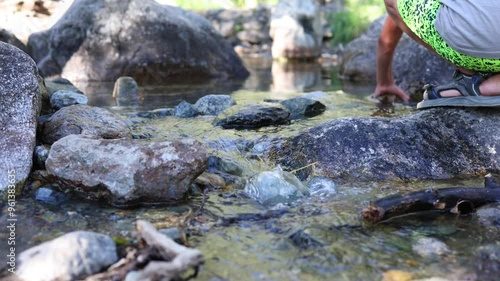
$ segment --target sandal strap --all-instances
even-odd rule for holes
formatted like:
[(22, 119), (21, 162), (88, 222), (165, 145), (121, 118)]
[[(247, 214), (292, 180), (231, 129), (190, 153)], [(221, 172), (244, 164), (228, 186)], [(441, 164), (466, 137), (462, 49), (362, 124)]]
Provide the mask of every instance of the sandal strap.
[[(456, 75), (455, 82), (462, 87), (457, 87), (457, 90), (464, 96), (480, 96), (482, 95), (479, 89), (480, 84), (490, 77), (493, 74), (489, 73), (485, 73), (477, 72), (472, 75), (468, 75), (464, 74), (458, 70), (455, 71)], [(459, 89), (462, 88), (462, 90)]]
[(433, 85), (428, 85), (424, 86), (425, 91), (424, 95), (424, 99), (435, 99), (442, 98), (440, 92), (453, 89), (458, 91), (462, 96), (480, 96), (482, 95), (479, 89), (480, 84), (493, 75), (493, 73), (489, 73), (477, 72), (472, 75), (467, 75), (463, 73), (457, 69), (453, 76), (453, 81), (448, 84), (444, 85), (437, 86)]

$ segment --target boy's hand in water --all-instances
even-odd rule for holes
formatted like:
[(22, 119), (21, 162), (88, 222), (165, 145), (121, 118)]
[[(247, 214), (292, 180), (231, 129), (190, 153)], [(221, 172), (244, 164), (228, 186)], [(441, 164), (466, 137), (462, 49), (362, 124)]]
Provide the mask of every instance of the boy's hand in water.
[(381, 100), (382, 99), (390, 99), (394, 100), (394, 96), (398, 98), (404, 102), (409, 102), (410, 98), (403, 90), (394, 84), (387, 86), (377, 86), (373, 95), (373, 98)]

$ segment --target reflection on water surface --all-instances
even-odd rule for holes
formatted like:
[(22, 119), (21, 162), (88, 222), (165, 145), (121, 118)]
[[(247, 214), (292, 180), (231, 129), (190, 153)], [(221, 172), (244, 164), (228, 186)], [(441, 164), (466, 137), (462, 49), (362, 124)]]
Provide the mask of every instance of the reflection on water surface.
[[(260, 102), (263, 96), (259, 95), (252, 98), (252, 92), (267, 92), (264, 98), (283, 99), (288, 98), (304, 92), (319, 91), (331, 92), (341, 90), (343, 86), (341, 82), (337, 77), (337, 68), (331, 65), (323, 66), (317, 62), (298, 62), (294, 63), (274, 62), (269, 58), (246, 58), (245, 63), (251, 74), (249, 78), (243, 81), (194, 81), (188, 78), (168, 81), (163, 85), (139, 85), (144, 99), (139, 106), (131, 107), (119, 106), (112, 96), (114, 83), (75, 82), (76, 86), (82, 90), (88, 96), (90, 105), (104, 107), (123, 112), (151, 110), (161, 108), (174, 107), (184, 100), (193, 104), (200, 98), (209, 94), (225, 94), (230, 95), (240, 92), (245, 92), (245, 99)], [(362, 95), (357, 92), (355, 96), (363, 100), (370, 94), (374, 87), (370, 89), (365, 87), (360, 90), (368, 90)], [(354, 86), (343, 83), (349, 88)]]

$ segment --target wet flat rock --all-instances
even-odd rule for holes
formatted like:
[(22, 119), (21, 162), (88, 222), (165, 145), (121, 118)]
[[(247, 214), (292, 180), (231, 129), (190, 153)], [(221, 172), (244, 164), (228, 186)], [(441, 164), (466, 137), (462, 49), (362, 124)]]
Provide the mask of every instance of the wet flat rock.
[(283, 106), (277, 104), (273, 104), (261, 103), (263, 104), (241, 105), (237, 105), (230, 108), (222, 113), (215, 119), (213, 124), (216, 126), (220, 126), (225, 129), (255, 129), (268, 126), (289, 124), (289, 118), (290, 112)]
[(281, 102), (281, 104), (287, 108), (291, 112), (290, 119), (292, 120), (297, 119), (301, 119), (309, 117), (313, 117), (323, 113), (327, 107), (322, 103), (312, 99), (301, 97), (296, 97), (294, 98), (288, 99)]
[(53, 144), (46, 165), (48, 173), (56, 178), (59, 183), (66, 187), (72, 188), (86, 198), (96, 200), (104, 200), (114, 205), (135, 205), (141, 203), (173, 202), (182, 198), (196, 178), (207, 168), (208, 158), (205, 148), (199, 143), (190, 139), (170, 141), (151, 142), (128, 139), (98, 139), (90, 136), (72, 135), (61, 139)]

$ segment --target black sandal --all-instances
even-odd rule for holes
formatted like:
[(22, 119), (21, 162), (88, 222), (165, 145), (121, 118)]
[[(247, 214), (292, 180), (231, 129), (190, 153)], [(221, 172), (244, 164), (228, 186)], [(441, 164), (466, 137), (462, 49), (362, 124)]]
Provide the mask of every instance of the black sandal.
[[(427, 108), (448, 106), (451, 107), (495, 107), (500, 106), (500, 96), (483, 96), (479, 89), (480, 84), (496, 73), (484, 73), (478, 72), (472, 75), (467, 75), (457, 70), (456, 70), (453, 76), (453, 81), (449, 84), (437, 86), (435, 85), (428, 85), (424, 86), (425, 91), (424, 94), (424, 100), (417, 104), (417, 109), (423, 109)], [(440, 92), (448, 90), (452, 90), (452, 89), (456, 90), (462, 95), (455, 97), (441, 97)]]

